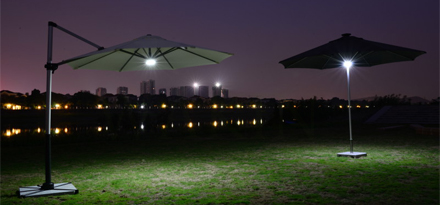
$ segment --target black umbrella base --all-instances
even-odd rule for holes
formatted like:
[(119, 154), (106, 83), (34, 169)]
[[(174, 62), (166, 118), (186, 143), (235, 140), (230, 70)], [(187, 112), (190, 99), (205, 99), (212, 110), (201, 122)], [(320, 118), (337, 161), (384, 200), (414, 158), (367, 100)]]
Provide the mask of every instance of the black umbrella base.
[(337, 156), (340, 157), (342, 156), (345, 157), (359, 158), (365, 156), (367, 156), (367, 153), (365, 152), (340, 152), (342, 153), (337, 153)]
[(69, 182), (67, 183), (62, 183), (54, 184), (54, 189), (45, 190), (40, 187), (42, 186), (36, 186), (20, 187), (18, 193), (19, 197), (36, 197), (53, 195), (72, 194), (77, 194), (78, 192), (74, 185)]

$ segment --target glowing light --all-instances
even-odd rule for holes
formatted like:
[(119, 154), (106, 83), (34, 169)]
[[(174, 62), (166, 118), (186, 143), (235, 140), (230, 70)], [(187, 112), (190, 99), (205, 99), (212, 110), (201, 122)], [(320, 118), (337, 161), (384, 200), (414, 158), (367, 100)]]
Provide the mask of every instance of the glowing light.
[(162, 126), (162, 129), (166, 129), (166, 125), (164, 123)]
[(62, 131), (58, 128), (55, 128), (54, 132), (56, 133), (54, 134), (58, 134)]
[(166, 104), (162, 104), (161, 107), (162, 108), (164, 109), (168, 106)]
[(213, 104), (212, 107), (213, 109), (217, 109), (218, 107), (218, 105), (217, 104)]
[(100, 132), (102, 131), (102, 127), (100, 125), (98, 128), (97, 126), (97, 131)]
[(68, 105), (66, 105), (65, 104), (64, 109), (68, 109)]
[(144, 125), (142, 123), (140, 127), (143, 131), (144, 128)]
[(342, 109), (344, 107), (342, 105), (338, 105), (340, 106), (338, 107)]
[(241, 121), (239, 119), (237, 122), (238, 127), (239, 126), (241, 125)]
[(360, 105), (356, 105), (356, 108), (361, 108), (361, 106)]
[(11, 130), (7, 129), (9, 130), (6, 130), (5, 135), (8, 137), (10, 137), (12, 134)]
[(144, 109), (144, 105), (142, 105), (141, 104), (140, 109)]
[(214, 127), (217, 127), (218, 126), (218, 122), (216, 121), (214, 121), (213, 124)]
[(198, 83), (194, 83), (193, 85), (194, 87), (198, 87), (199, 86)]
[(220, 87), (221, 85), (218, 81), (215, 85), (216, 87)]
[(38, 108), (39, 110), (43, 108), (41, 106), (37, 106), (37, 110)]
[(344, 61), (343, 65), (346, 69), (350, 69), (352, 67), (353, 63), (352, 61)]
[(285, 105), (280, 106), (283, 108), (285, 108)]
[(6, 104), (6, 108), (9, 109), (13, 108), (12, 107), (12, 104)]
[(64, 131), (66, 133), (68, 133), (68, 128), (65, 128)]
[(252, 124), (255, 125), (257, 124), (256, 119), (253, 119), (253, 120)]
[(102, 104), (98, 104), (97, 107), (97, 109), (102, 109), (103, 108)]
[(55, 104), (55, 109), (60, 109), (61, 107), (61, 105), (59, 104)]
[(154, 66), (156, 64), (156, 60), (151, 58), (149, 60), (148, 58), (145, 62), (146, 65), (149, 66)]
[(187, 107), (188, 109), (192, 109), (193, 108), (193, 104), (188, 104)]
[(37, 129), (37, 133), (40, 133), (41, 132), (41, 128), (38, 127)]
[(193, 123), (191, 122), (188, 123), (188, 128), (193, 128)]
[(253, 104), (251, 107), (255, 109), (257, 107), (256, 104)]
[(236, 105), (237, 108), (241, 108), (241, 105), (239, 104)]

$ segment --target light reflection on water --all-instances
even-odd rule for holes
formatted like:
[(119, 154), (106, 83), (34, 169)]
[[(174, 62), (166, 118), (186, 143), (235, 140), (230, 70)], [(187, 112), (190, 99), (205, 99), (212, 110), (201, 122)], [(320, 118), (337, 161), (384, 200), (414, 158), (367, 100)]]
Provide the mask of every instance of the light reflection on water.
[[(232, 119), (228, 120), (201, 121), (193, 122), (192, 121), (186, 122), (173, 122), (165, 124), (158, 124), (151, 126), (141, 122), (139, 126), (133, 126), (132, 131), (147, 131), (152, 128), (158, 128), (164, 130), (168, 130), (181, 128), (194, 129), (205, 127), (217, 128), (221, 127), (236, 126), (257, 126), (262, 125), (266, 121), (262, 119), (235, 119), (237, 120)], [(55, 127), (51, 129), (51, 134), (56, 135), (67, 134), (71, 134), (74, 132), (89, 131), (102, 132), (110, 130), (109, 126), (74, 126), (70, 127)], [(19, 128), (19, 126), (8, 128), (6, 129), (2, 129), (2, 137), (11, 137), (15, 135), (26, 134), (35, 134), (46, 133), (44, 129), (40, 127), (34, 128)]]

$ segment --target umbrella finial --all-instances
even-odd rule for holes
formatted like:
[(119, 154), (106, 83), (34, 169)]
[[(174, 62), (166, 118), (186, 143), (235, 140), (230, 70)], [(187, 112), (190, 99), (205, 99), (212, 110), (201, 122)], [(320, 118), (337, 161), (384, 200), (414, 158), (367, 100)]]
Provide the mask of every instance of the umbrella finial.
[(350, 37), (351, 35), (351, 33), (346, 33), (342, 34), (342, 37)]

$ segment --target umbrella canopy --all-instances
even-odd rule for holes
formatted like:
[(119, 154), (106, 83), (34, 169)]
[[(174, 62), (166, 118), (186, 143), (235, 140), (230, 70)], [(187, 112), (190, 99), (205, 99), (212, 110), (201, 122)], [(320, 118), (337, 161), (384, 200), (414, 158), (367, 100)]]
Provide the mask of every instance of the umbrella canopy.
[(323, 69), (340, 67), (344, 61), (353, 61), (353, 66), (360, 67), (368, 67), (381, 64), (403, 61), (411, 61), (420, 55), (421, 55), (427, 52), (392, 45), (365, 40), (361, 38), (355, 37), (348, 34), (342, 34), (341, 38), (331, 41), (328, 43), (279, 62), (286, 68), (310, 68)]
[[(170, 41), (160, 37), (148, 34), (128, 42), (123, 43), (66, 60), (61, 62), (60, 64), (66, 63), (75, 69), (88, 69), (105, 70), (124, 71), (145, 70), (149, 69), (160, 70), (174, 69), (213, 64), (217, 64), (223, 60), (234, 54), (194, 46), (182, 43)], [(155, 65), (145, 66), (147, 59), (155, 59)]]
[(343, 34), (341, 38), (331, 41), (328, 43), (279, 62), (286, 68), (310, 68), (323, 69), (334, 68), (343, 66), (347, 68), (348, 107), (349, 121), (350, 147), (350, 152), (337, 153), (337, 156), (343, 156), (358, 157), (368, 155), (364, 152), (353, 152), (353, 144), (351, 119), (350, 86), (350, 66), (363, 67), (368, 67), (388, 63), (403, 61), (410, 61), (427, 52), (402, 47), (386, 44), (365, 40), (361, 38), (355, 37), (348, 34)]

